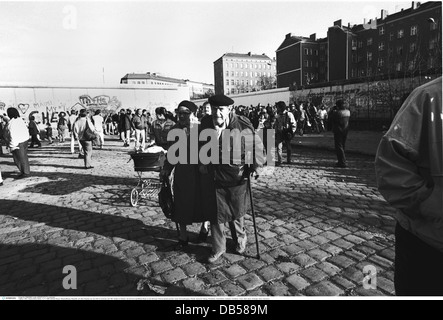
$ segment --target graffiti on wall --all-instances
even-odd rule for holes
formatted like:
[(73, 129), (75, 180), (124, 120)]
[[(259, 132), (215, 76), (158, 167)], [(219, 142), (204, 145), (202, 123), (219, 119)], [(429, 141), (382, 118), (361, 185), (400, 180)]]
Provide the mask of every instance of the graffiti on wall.
[(68, 108), (66, 103), (62, 102), (55, 104), (51, 100), (34, 102), (20, 102), (16, 104), (14, 103), (8, 105), (0, 100), (0, 112), (6, 114), (7, 109), (11, 107), (17, 109), (27, 122), (32, 115), (38, 123), (42, 123), (44, 124), (48, 122), (52, 123), (58, 121), (59, 115), (62, 112), (69, 114), (73, 111), (77, 111), (81, 109), (86, 109), (90, 111), (94, 111), (98, 109), (105, 113), (105, 114), (118, 111), (116, 110), (121, 107), (121, 103), (116, 96), (111, 97), (106, 95), (102, 95), (94, 97), (90, 97), (89, 95), (81, 95), (75, 103)]

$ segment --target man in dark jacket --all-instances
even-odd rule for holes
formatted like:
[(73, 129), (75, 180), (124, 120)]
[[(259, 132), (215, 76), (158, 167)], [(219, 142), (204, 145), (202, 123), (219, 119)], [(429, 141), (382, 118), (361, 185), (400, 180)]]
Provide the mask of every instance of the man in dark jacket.
[(337, 109), (332, 115), (332, 128), (334, 135), (335, 148), (337, 156), (338, 161), (336, 164), (337, 167), (341, 167), (343, 168), (347, 167), (346, 159), (345, 154), (345, 145), (347, 137), (349, 124), (350, 112), (345, 106), (344, 101), (340, 99), (336, 103)]
[[(201, 122), (201, 130), (210, 129), (214, 130), (218, 138), (219, 153), (216, 160), (207, 165), (209, 173), (214, 176), (212, 180), (215, 185), (215, 213), (211, 222), (212, 244), (212, 254), (208, 259), (208, 263), (215, 263), (226, 251), (226, 237), (224, 233), (224, 224), (228, 222), (232, 237), (236, 245), (236, 252), (241, 254), (246, 250), (247, 238), (244, 223), (244, 217), (249, 207), (249, 192), (246, 179), (254, 171), (257, 179), (259, 170), (263, 163), (263, 146), (261, 141), (254, 133), (254, 128), (247, 117), (236, 115), (232, 110), (233, 100), (223, 95), (216, 95), (209, 98), (212, 116), (203, 118)], [(239, 135), (235, 135), (235, 128), (246, 138), (237, 145)], [(252, 146), (254, 148), (250, 158), (248, 152)], [(227, 145), (229, 150), (225, 150)]]

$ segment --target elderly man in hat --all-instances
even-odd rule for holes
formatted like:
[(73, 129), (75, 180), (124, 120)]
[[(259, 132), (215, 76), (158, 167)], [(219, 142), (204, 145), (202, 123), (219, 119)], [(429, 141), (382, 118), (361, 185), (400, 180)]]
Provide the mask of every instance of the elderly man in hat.
[[(257, 179), (259, 170), (263, 163), (263, 148), (261, 140), (255, 135), (253, 126), (248, 118), (236, 114), (232, 110), (233, 100), (224, 95), (217, 95), (209, 97), (209, 102), (211, 106), (211, 117), (204, 117), (201, 122), (200, 130), (210, 129), (214, 130), (214, 137), (218, 137), (217, 144), (217, 161), (212, 161), (199, 170), (203, 172), (207, 172), (211, 178), (206, 181), (213, 183), (203, 190), (213, 190), (215, 204), (209, 207), (216, 212), (211, 215), (212, 253), (208, 259), (208, 263), (215, 263), (226, 251), (226, 237), (224, 233), (225, 222), (229, 224), (232, 237), (236, 246), (235, 251), (240, 255), (246, 250), (247, 237), (244, 225), (244, 217), (249, 207), (249, 192), (246, 180), (249, 174), (255, 172)], [(236, 140), (235, 131), (246, 133), (245, 140), (253, 141), (254, 147), (249, 167), (247, 164), (248, 154), (247, 142), (240, 142), (240, 158), (237, 158), (238, 154), (235, 150)], [(224, 148), (228, 146), (229, 151), (227, 160)]]

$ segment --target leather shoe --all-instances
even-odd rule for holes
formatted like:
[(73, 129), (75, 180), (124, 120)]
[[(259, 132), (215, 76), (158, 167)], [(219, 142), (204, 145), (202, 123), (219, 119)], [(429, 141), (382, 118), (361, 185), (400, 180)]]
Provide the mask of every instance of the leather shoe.
[(211, 264), (216, 262), (225, 252), (226, 251), (222, 251), (217, 253), (212, 253), (208, 258), (208, 263), (212, 263)]

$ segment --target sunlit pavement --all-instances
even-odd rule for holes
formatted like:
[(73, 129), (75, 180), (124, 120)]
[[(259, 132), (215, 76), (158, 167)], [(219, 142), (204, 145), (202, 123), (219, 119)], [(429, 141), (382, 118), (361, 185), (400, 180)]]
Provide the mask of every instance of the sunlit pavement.
[[(377, 192), (372, 155), (348, 153), (349, 168), (335, 168), (336, 157), (333, 151), (322, 148), (299, 148), (295, 137), (292, 164), (273, 168), (252, 184), (260, 253), (260, 260), (257, 256), (252, 217), (247, 215), (248, 247), (243, 255), (235, 254), (228, 240), (228, 252), (213, 265), (206, 264), (206, 259), (210, 252), (211, 235), (204, 244), (191, 243), (185, 251), (175, 249), (177, 235), (174, 223), (166, 219), (154, 199), (142, 199), (137, 208), (130, 205), (130, 191), (136, 186), (138, 179), (126, 147), (114, 136), (108, 136), (104, 150), (93, 150), (93, 169), (83, 169), (83, 160), (70, 153), (69, 140), (62, 144), (43, 142), (43, 148), (29, 150), (32, 176), (16, 180), (17, 170), (10, 155), (0, 156), (0, 162), (4, 183), (0, 190), (0, 296), (68, 296), (73, 295), (96, 296), (203, 296), (348, 296), (393, 295), (394, 225), (394, 211)], [(65, 266), (75, 267), (77, 289), (64, 289), (65, 277), (74, 275)], [(191, 237), (198, 237), (199, 224), (190, 227)], [(157, 178), (157, 172), (144, 173), (145, 178)], [(370, 275), (366, 270), (374, 270)]]

